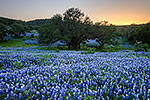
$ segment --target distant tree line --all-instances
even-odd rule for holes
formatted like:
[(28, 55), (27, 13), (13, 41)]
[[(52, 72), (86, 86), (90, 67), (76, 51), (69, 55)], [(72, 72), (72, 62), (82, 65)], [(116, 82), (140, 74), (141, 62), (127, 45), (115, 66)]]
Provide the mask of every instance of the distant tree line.
[(150, 22), (145, 24), (137, 25), (131, 24), (133, 25), (121, 26), (117, 26), (113, 25), (106, 21), (104, 21), (93, 23), (89, 17), (84, 14), (79, 8), (71, 8), (67, 10), (61, 15), (62, 14), (57, 14), (52, 17), (53, 18), (47, 19), (41, 19), (25, 22), (25, 21), (10, 19), (2, 17), (0, 17), (0, 42), (5, 40), (5, 36), (10, 36), (14, 38), (21, 38), (20, 34), (25, 34), (25, 32), (29, 32), (32, 30), (38, 30), (39, 34), (39, 39), (38, 37), (39, 44), (48, 45), (52, 44), (58, 41), (62, 41), (63, 42), (67, 45), (68, 49), (80, 49), (80, 43), (85, 44), (86, 41), (90, 39), (96, 40), (100, 46), (97, 48), (101, 49), (105, 44), (117, 44), (117, 41), (119, 37), (125, 38), (129, 42), (132, 44), (141, 43), (141, 44), (145, 44), (150, 46)]
[(48, 19), (38, 19), (34, 20), (28, 21), (25, 23), (33, 29), (36, 30), (38, 30), (38, 28), (42, 25), (46, 24), (46, 23)]
[(20, 34), (26, 34), (24, 33), (30, 30), (30, 27), (23, 21), (19, 20), (15, 20), (6, 18), (0, 17), (0, 41), (4, 41), (4, 39), (6, 36), (10, 36), (14, 38), (20, 38)]
[(126, 26), (118, 29), (122, 30), (119, 32), (122, 32), (122, 37), (127, 39), (131, 44), (134, 44), (138, 42), (138, 43), (145, 44), (149, 44), (150, 47), (150, 22), (145, 24), (139, 25), (133, 25), (135, 24), (128, 26)]
[(80, 44), (82, 43), (84, 44), (86, 40), (91, 39), (96, 39), (96, 40), (99, 44), (99, 49), (105, 45), (103, 44), (113, 44), (116, 42), (116, 38), (118, 38), (118, 36), (117, 27), (111, 24), (110, 24), (106, 21), (97, 22), (94, 25), (90, 18), (83, 13), (80, 9), (76, 8), (71, 8), (67, 10), (66, 11), (63, 15), (57, 14), (48, 20), (46, 24), (39, 28), (39, 34), (40, 32), (39, 39), (39, 43), (42, 44), (46, 44), (48, 45), (54, 43), (59, 40), (66, 43), (69, 49), (80, 49)]

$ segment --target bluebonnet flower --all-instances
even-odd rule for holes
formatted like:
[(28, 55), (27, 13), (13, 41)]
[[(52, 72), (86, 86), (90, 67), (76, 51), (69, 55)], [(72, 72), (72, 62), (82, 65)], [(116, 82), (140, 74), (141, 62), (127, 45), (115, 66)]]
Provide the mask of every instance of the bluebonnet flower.
[(21, 93), (20, 92), (18, 98), (21, 99), (22, 97)]
[(125, 98), (125, 96), (123, 94), (121, 99), (124, 100)]
[[(8, 52), (11, 54), (6, 53), (6, 56), (0, 56), (0, 65), (5, 66), (6, 70), (0, 71), (0, 92), (1, 94), (1, 90), (5, 90), (5, 99), (10, 97), (6, 96), (11, 92), (14, 98), (15, 99), (19, 99), (28, 98), (29, 94), (31, 94), (33, 99), (37, 99), (42, 98), (43, 95), (47, 99), (61, 99), (66, 98), (70, 99), (74, 98), (77, 99), (82, 98), (82, 99), (87, 97), (93, 99), (113, 99), (111, 95), (120, 98), (121, 95), (123, 99), (124, 97), (131, 100), (130, 96), (131, 98), (136, 99), (142, 98), (147, 99), (149, 96), (149, 76), (146, 74), (149, 70), (149, 59), (143, 59), (134, 55), (134, 52), (124, 52), (119, 54), (117, 53), (97, 53), (90, 55), (79, 55), (79, 52), (60, 51), (64, 53), (54, 53), (50, 51), (38, 51), (30, 49), (26, 49), (26, 51), (22, 51), (21, 52), (22, 48), (18, 48), (19, 51)], [(17, 65), (24, 66), (24, 68), (16, 69), (20, 67)], [(130, 59), (125, 55), (131, 56)], [(105, 96), (106, 92), (109, 95)], [(4, 73), (3, 76), (1, 73)], [(58, 96), (61, 94), (61, 97)]]
[(107, 95), (107, 100), (109, 100), (109, 97)]
[(126, 95), (126, 98), (129, 99), (130, 99), (130, 97), (127, 93)]
[(0, 89), (0, 95), (3, 95), (4, 94), (4, 90), (2, 89)]
[(120, 88), (118, 91), (119, 96), (121, 93), (122, 95), (122, 90)]
[(44, 94), (43, 96), (42, 94), (42, 100), (46, 99), (45, 98)]

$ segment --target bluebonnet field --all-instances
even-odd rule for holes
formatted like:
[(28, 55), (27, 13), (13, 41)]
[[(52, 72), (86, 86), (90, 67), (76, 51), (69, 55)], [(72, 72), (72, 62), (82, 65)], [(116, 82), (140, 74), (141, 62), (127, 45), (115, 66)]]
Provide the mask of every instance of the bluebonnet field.
[(77, 100), (81, 100), (85, 99), (90, 100), (113, 100), (120, 99), (148, 100), (150, 97), (150, 52), (119, 52), (105, 53), (96, 52), (93, 54), (81, 54), (81, 51), (62, 51), (58, 52), (52, 51), (44, 51), (31, 48), (6, 48), (4, 49), (0, 49), (0, 99), (4, 100), (13, 99), (11, 100), (18, 99), (36, 99), (47, 100), (45, 99), (53, 100), (57, 99), (62, 100), (67, 100), (72, 99)]

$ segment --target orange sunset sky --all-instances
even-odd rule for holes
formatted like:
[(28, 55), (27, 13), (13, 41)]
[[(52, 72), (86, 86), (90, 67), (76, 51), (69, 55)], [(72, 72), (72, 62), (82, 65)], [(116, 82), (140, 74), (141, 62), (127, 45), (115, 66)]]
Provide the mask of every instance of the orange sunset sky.
[(118, 25), (119, 25), (140, 24), (149, 22), (150, 20), (150, 0), (0, 0), (0, 16), (2, 17), (6, 17), (16, 19), (20, 19), (26, 21), (37, 19), (49, 18), (56, 14), (63, 14), (67, 9), (72, 7), (79, 8), (87, 15), (90, 17), (93, 22), (97, 22), (99, 21), (106, 20), (113, 24)]

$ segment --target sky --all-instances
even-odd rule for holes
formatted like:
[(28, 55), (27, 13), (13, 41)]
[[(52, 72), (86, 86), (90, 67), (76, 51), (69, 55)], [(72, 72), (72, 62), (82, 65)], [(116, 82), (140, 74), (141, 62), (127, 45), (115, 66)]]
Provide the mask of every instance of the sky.
[(150, 21), (150, 0), (0, 0), (0, 15), (1, 17), (5, 17), (22, 20), (27, 21), (37, 19), (51, 18), (53, 15), (58, 14), (63, 14), (67, 9), (72, 8), (72, 7), (81, 9), (84, 13), (90, 17), (93, 22), (99, 22), (105, 20), (109, 22), (110, 23), (117, 25), (122, 25), (137, 24), (141, 24), (146, 23)]

